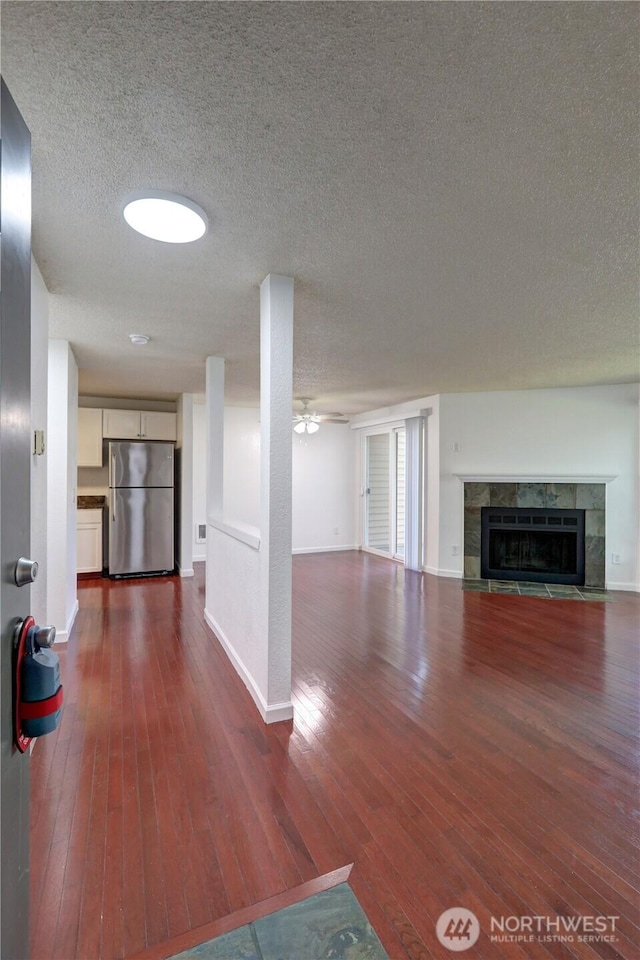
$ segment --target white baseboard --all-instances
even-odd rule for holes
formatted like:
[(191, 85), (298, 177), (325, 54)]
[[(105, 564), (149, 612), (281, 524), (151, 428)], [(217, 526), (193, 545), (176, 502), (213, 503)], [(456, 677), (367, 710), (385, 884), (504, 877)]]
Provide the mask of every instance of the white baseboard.
[(178, 567), (179, 576), (182, 578), (188, 578), (194, 576), (194, 572), (193, 567), (185, 569)]
[(442, 568), (437, 568), (429, 566), (426, 566), (422, 569), (427, 573), (435, 576), (442, 577), (459, 579), (463, 579), (463, 573), (458, 570), (450, 570)]
[(56, 646), (67, 643), (79, 610), (79, 602), (77, 598), (76, 599), (67, 623), (66, 630), (60, 631), (56, 630), (56, 635), (55, 644)]
[(310, 548), (293, 548), (292, 552), (294, 555), (299, 554), (322, 553), (327, 552), (352, 551), (360, 549), (354, 545), (341, 545), (339, 546), (309, 547)]
[(194, 563), (199, 562), (205, 562), (206, 560), (206, 553), (201, 553), (203, 554), (194, 554), (192, 558), (192, 559)]
[(640, 593), (640, 584), (609, 581), (606, 583), (606, 590), (614, 590)]
[(254, 679), (225, 633), (207, 609), (205, 609), (204, 614), (205, 620), (225, 651), (236, 671), (249, 691), (265, 723), (272, 723), (292, 719), (293, 715), (293, 705), (290, 701), (273, 704), (267, 704), (262, 695)]

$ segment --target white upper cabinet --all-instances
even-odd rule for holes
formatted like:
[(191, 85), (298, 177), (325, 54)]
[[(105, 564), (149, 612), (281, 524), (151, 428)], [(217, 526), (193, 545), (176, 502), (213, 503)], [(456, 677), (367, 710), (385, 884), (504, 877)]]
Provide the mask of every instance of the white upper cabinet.
[(113, 409), (103, 409), (103, 437), (110, 439), (140, 439), (140, 412), (127, 410)]
[(117, 409), (105, 409), (103, 413), (102, 430), (104, 438), (111, 439), (134, 439), (176, 441), (176, 415), (173, 413), (123, 410)]
[(78, 411), (78, 467), (101, 467), (103, 463), (103, 449), (102, 410), (98, 409), (80, 407)]
[(142, 438), (152, 440), (175, 441), (177, 437), (176, 432), (176, 414), (163, 412), (141, 412), (141, 434)]

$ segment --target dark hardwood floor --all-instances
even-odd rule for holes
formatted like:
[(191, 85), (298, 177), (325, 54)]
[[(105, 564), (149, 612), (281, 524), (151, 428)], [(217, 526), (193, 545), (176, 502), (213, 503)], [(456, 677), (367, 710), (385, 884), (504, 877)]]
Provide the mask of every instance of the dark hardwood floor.
[[(392, 562), (357, 553), (298, 556), (294, 560), (294, 721), (266, 728), (238, 677), (203, 621), (203, 570), (192, 580), (86, 581), (79, 585), (80, 613), (63, 661), (66, 705), (60, 730), (38, 742), (32, 760), (32, 959), (109, 960), (125, 957), (354, 862), (350, 883), (392, 959), (453, 956), (435, 938), (435, 921), (450, 906), (464, 906), (478, 914), (484, 934), (466, 955), (476, 958), (640, 957), (638, 825), (638, 644), (640, 596), (619, 594), (615, 603), (565, 601), (463, 592), (460, 582), (411, 573)], [(491, 943), (486, 935), (491, 915), (604, 915), (618, 917), (614, 943)]]

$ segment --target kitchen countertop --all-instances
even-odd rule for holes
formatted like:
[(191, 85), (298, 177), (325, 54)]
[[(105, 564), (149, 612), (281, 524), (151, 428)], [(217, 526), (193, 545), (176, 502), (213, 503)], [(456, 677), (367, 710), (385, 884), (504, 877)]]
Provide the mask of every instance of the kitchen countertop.
[(102, 495), (97, 496), (89, 495), (78, 495), (77, 500), (77, 509), (81, 510), (84, 509), (100, 509), (104, 507), (106, 502), (106, 497)]

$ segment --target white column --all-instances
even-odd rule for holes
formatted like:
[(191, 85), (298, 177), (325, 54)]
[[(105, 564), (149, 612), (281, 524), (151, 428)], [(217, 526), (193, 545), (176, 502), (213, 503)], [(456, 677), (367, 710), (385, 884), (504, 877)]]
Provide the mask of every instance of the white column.
[(260, 286), (261, 343), (261, 506), (260, 510), (261, 636), (265, 644), (263, 666), (266, 670), (267, 714), (267, 722), (288, 719), (293, 715), (291, 700), (291, 610), (292, 492), (292, 422), (293, 308), (293, 279), (270, 274)]
[(424, 417), (414, 417), (405, 420), (406, 452), (405, 481), (405, 568), (421, 571), (423, 564), (423, 541), (424, 513), (423, 502), (424, 480), (423, 468), (424, 460)]
[(222, 521), (223, 513), (224, 425), (224, 392), (225, 362), (223, 358), (209, 356), (206, 361), (207, 457), (207, 515)]
[(177, 409), (177, 449), (179, 453), (179, 474), (176, 478), (180, 485), (180, 499), (179, 538), (177, 546), (178, 567), (181, 578), (193, 576), (193, 414), (193, 395), (183, 394), (178, 398)]

